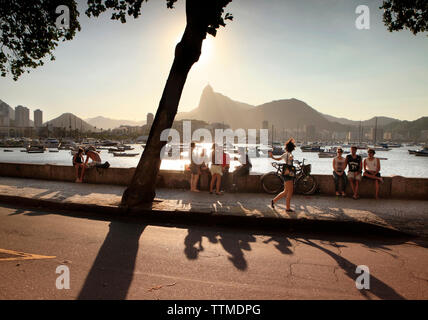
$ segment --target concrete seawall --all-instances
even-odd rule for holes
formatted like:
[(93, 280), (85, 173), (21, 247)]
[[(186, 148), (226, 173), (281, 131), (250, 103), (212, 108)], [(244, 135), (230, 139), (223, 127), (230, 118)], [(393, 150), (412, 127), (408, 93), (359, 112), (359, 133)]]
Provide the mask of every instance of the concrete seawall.
[[(10, 177), (73, 182), (75, 179), (75, 168), (71, 166), (49, 165), (10, 163), (0, 163), (0, 176)], [(384, 177), (384, 183), (380, 185), (380, 195), (383, 198), (400, 199), (411, 199), (428, 200), (428, 178), (407, 178), (399, 176), (392, 177)], [(128, 185), (132, 178), (135, 168), (120, 168), (98, 169), (92, 168), (85, 171), (84, 182), (95, 184)], [(157, 181), (157, 187), (166, 188), (184, 189), (189, 188), (190, 173), (181, 171), (171, 171), (160, 171)], [(263, 192), (260, 181), (261, 175), (249, 175), (238, 180), (238, 189), (242, 192)], [(324, 195), (335, 195), (333, 175), (313, 175), (319, 184), (319, 194)], [(363, 197), (373, 197), (374, 193), (374, 182), (364, 178), (360, 183), (360, 195)], [(206, 174), (201, 176), (200, 183), (201, 190), (208, 190), (209, 177)], [(347, 194), (352, 194), (349, 183), (347, 189)], [(232, 183), (232, 174), (229, 174), (229, 183)]]

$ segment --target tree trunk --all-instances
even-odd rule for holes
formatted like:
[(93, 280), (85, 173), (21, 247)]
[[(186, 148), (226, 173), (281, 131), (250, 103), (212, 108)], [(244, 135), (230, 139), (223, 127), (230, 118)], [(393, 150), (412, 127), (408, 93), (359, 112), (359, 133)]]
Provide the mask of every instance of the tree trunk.
[(125, 207), (134, 207), (143, 204), (151, 203), (155, 197), (155, 185), (161, 162), (160, 153), (166, 142), (159, 139), (163, 130), (171, 128), (176, 115), (182, 91), (187, 78), (188, 73), (194, 63), (198, 61), (201, 51), (202, 43), (206, 36), (207, 30), (207, 23), (205, 18), (207, 11), (203, 4), (204, 1), (196, 0), (186, 0), (186, 16), (187, 24), (182, 38), (175, 48), (175, 57), (158, 108), (149, 136), (147, 143), (134, 175), (130, 184), (123, 194), (121, 205)]

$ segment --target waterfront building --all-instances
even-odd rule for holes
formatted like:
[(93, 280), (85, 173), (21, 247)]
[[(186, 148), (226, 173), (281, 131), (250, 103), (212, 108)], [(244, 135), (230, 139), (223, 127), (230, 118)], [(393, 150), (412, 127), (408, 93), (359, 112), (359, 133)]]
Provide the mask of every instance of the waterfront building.
[(29, 109), (23, 106), (20, 105), (15, 108), (15, 126), (18, 127), (28, 127), (30, 126), (29, 113)]
[(35, 128), (39, 128), (42, 127), (43, 121), (43, 114), (41, 110), (39, 109), (38, 109), (34, 111), (34, 126)]

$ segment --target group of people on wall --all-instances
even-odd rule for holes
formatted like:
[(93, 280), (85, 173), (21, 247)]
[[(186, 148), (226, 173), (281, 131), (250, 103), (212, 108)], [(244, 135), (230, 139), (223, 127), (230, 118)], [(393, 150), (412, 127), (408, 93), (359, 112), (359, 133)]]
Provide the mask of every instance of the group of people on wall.
[[(381, 167), (379, 158), (374, 157), (376, 151), (370, 147), (368, 150), (368, 157), (363, 160), (361, 156), (357, 154), (357, 147), (352, 145), (350, 154), (343, 158), (343, 148), (337, 148), (337, 155), (332, 161), (336, 196), (345, 196), (345, 189), (349, 180), (353, 194), (353, 199), (359, 199), (358, 188), (359, 190), (359, 184), (363, 177), (375, 181), (375, 198), (379, 200), (379, 184), (384, 182), (380, 173)], [(294, 159), (292, 153), (296, 147), (294, 139), (292, 138), (285, 143), (285, 153), (279, 157), (275, 157), (270, 153), (271, 158), (278, 161), (284, 160), (286, 168), (284, 172), (284, 190), (271, 201), (272, 208), (275, 208), (275, 203), (285, 197), (286, 199), (286, 212), (294, 212), (290, 206), (293, 193), (295, 174), (289, 174), (294, 170), (293, 161)], [(348, 167), (348, 173), (344, 172)], [(342, 187), (340, 190), (340, 183)]]
[[(227, 184), (230, 166), (230, 156), (226, 153), (222, 147), (214, 143), (212, 146), (211, 159), (211, 164), (210, 168), (204, 161), (197, 161), (197, 159), (204, 159), (205, 153), (205, 148), (200, 151), (196, 148), (196, 145), (193, 141), (190, 146), (190, 162), (189, 169), (191, 173), (190, 182), (190, 191), (195, 192), (200, 192), (198, 185), (200, 175), (209, 172), (211, 175), (211, 180), (209, 188), (209, 193), (211, 194), (224, 195), (224, 190), (229, 189)], [(245, 148), (239, 148), (239, 152), (240, 156), (235, 158), (241, 164), (233, 170), (232, 182), (233, 180), (232, 190), (236, 190), (238, 177), (248, 175), (252, 166), (252, 165)]]
[[(333, 175), (335, 183), (335, 189), (337, 197), (340, 195), (345, 196), (345, 191), (348, 181), (349, 180), (353, 193), (353, 198), (358, 200), (359, 196), (358, 193), (359, 183), (363, 177), (374, 180), (375, 184), (375, 198), (379, 199), (379, 184), (384, 182), (380, 174), (381, 167), (379, 158), (375, 158), (375, 150), (371, 148), (368, 149), (368, 157), (363, 160), (361, 156), (356, 154), (357, 148), (356, 146), (351, 146), (351, 153), (344, 158), (342, 148), (337, 148), (337, 155), (333, 160)], [(340, 191), (339, 189), (340, 180), (342, 183), (342, 187)], [(345, 174), (346, 167), (348, 167), (348, 173)]]
[[(357, 147), (352, 145), (350, 154), (343, 158), (343, 148), (337, 148), (337, 153), (332, 162), (336, 196), (345, 196), (345, 190), (349, 181), (353, 194), (353, 199), (359, 199), (359, 184), (363, 177), (374, 181), (375, 185), (375, 198), (379, 199), (379, 184), (384, 182), (380, 173), (381, 167), (379, 159), (375, 157), (375, 149), (368, 148), (368, 157), (363, 160), (362, 156), (357, 154)], [(214, 143), (212, 147), (211, 162), (210, 169), (205, 163), (199, 164), (194, 161), (202, 154), (197, 154), (196, 145), (192, 141), (190, 151), (190, 164), (189, 169), (191, 173), (190, 188), (191, 192), (200, 192), (198, 186), (199, 176), (205, 171), (211, 173), (211, 180), (209, 188), (210, 195), (214, 192), (218, 195), (222, 195), (222, 177), (228, 174), (229, 170), (230, 156), (224, 152), (223, 148)], [(270, 201), (273, 209), (275, 205), (280, 199), (286, 198), (286, 212), (295, 212), (291, 208), (291, 200), (293, 195), (294, 189), (295, 172), (293, 152), (296, 147), (295, 140), (291, 137), (285, 144), (285, 153), (278, 157), (276, 157), (269, 151), (269, 157), (277, 161), (285, 161), (285, 168), (282, 173), (284, 180), (284, 190)], [(236, 186), (237, 178), (248, 174), (252, 166), (246, 150), (240, 150), (241, 156), (237, 159), (242, 163), (233, 173), (233, 185)], [(344, 171), (348, 169), (347, 173)]]
[[(74, 181), (77, 183), (82, 183), (85, 173), (86, 168), (107, 168), (111, 165), (108, 162), (102, 163), (101, 158), (99, 153), (94, 146), (90, 146), (85, 149), (81, 147), (78, 148), (77, 152), (74, 153), (72, 160), (73, 165), (75, 169), (76, 180)], [(84, 156), (87, 156), (85, 161)]]

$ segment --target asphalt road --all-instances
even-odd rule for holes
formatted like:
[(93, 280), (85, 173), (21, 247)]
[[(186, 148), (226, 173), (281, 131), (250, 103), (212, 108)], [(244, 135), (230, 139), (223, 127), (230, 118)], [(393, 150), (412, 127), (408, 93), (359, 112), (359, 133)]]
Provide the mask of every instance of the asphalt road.
[[(0, 204), (0, 299), (428, 299), (428, 247), (426, 242), (416, 239), (383, 236), (322, 234), (318, 231), (311, 234), (288, 233), (194, 226), (179, 227), (147, 225), (140, 222), (106, 221), (73, 216), (69, 213), (10, 207)], [(370, 288), (358, 290), (355, 281), (359, 276), (356, 271), (358, 265), (368, 266), (370, 273)], [(57, 270), (60, 265), (68, 267), (70, 288), (58, 289), (57, 284), (66, 284), (64, 268)]]

